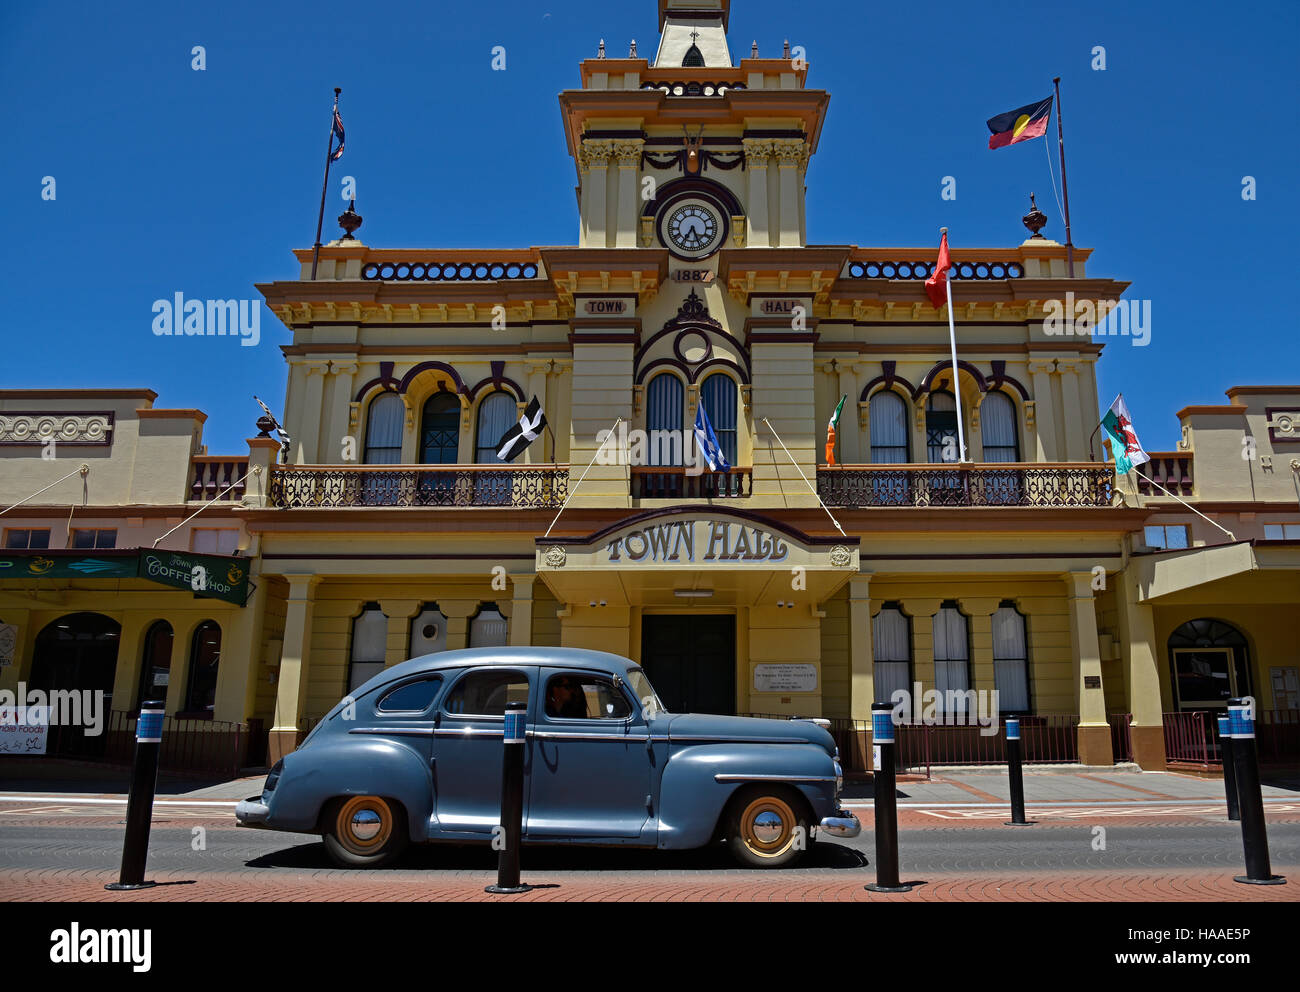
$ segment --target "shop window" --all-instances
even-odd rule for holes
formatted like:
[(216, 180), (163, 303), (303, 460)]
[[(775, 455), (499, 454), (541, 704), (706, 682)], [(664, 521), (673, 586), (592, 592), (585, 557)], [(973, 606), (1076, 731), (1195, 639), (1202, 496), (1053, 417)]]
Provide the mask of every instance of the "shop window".
[(508, 621), (494, 603), (486, 603), (481, 606), (479, 611), (470, 622), (469, 647), (491, 647), (506, 646), (508, 642)]
[(933, 633), (935, 688), (943, 697), (944, 712), (960, 716), (967, 713), (967, 699), (963, 696), (957, 696), (950, 702), (947, 692), (964, 693), (970, 689), (969, 652), (969, 632), (967, 618), (960, 611), (956, 603), (949, 601), (944, 604), (933, 619)]
[(70, 536), (69, 546), (74, 549), (84, 550), (99, 549), (110, 549), (116, 547), (117, 529), (73, 529)]
[(912, 652), (911, 621), (902, 611), (897, 603), (886, 603), (872, 621), (874, 668), (874, 702), (879, 703), (892, 703), (893, 692), (900, 690), (911, 692), (911, 668)]
[(528, 683), (525, 675), (519, 672), (493, 670), (489, 671), (472, 671), (463, 676), (449, 692), (445, 708), (446, 712), (457, 715), (490, 716), (503, 716), (508, 703), (517, 702), (528, 703)]
[(649, 446), (648, 464), (659, 466), (677, 466), (683, 464), (684, 452), (683, 426), (684, 388), (680, 379), (669, 373), (660, 373), (651, 379), (647, 391), (647, 426)]
[(1264, 525), (1264, 540), (1300, 540), (1300, 522), (1294, 523), (1276, 523)]
[(363, 460), (365, 464), (398, 464), (401, 460), (402, 441), (405, 412), (405, 405), (398, 393), (386, 392), (375, 397), (368, 406), (365, 452)]
[(146, 633), (140, 680), (137, 697), (137, 708), (148, 699), (165, 701), (170, 679), (170, 668), (174, 637), (173, 629), (169, 623), (160, 620), (154, 623)]
[(1004, 393), (995, 391), (986, 394), (979, 408), (984, 463), (1006, 463), (1019, 461), (1019, 452), (1016, 407), (1010, 397)]
[(1147, 547), (1165, 550), (1187, 549), (1189, 545), (1187, 525), (1154, 525), (1144, 527), (1144, 542)]
[(1232, 625), (1217, 619), (1203, 618), (1186, 622), (1175, 630), (1168, 643), (1176, 704), (1180, 710), (1199, 710), (1223, 708), (1229, 698), (1253, 695), (1246, 638)]
[(380, 673), (385, 667), (388, 619), (377, 603), (367, 603), (353, 622), (347, 686), (347, 692), (351, 694), (372, 677)]
[(6, 529), (4, 535), (4, 548), (9, 549), (49, 549), (50, 531), (47, 527), (46, 529)]
[(869, 402), (869, 415), (871, 450), (871, 462), (875, 464), (905, 464), (909, 459), (908, 416), (905, 402), (899, 394), (886, 389), (872, 395)]
[(202, 622), (196, 630), (192, 641), (186, 695), (185, 713), (193, 715), (206, 715), (210, 717), (214, 711), (221, 649), (221, 628), (211, 620)]
[(191, 533), (191, 550), (200, 553), (231, 556), (237, 552), (240, 532), (238, 528), (195, 528)]
[(626, 698), (608, 679), (576, 674), (553, 675), (547, 682), (545, 712), (548, 717), (562, 719), (624, 719), (631, 715), (631, 707)]
[(447, 650), (447, 620), (436, 605), (427, 606), (412, 620), (409, 641), (409, 657), (415, 658)]
[(999, 692), (998, 704), (1001, 711), (1011, 713), (1030, 713), (1027, 641), (1025, 618), (1018, 612), (1013, 603), (1004, 601), (992, 617), (992, 629), (995, 689)]

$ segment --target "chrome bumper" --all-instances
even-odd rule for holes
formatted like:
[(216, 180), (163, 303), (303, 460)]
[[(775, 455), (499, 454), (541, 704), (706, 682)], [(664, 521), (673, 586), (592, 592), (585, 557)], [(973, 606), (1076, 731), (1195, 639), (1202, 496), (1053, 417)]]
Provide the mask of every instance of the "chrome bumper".
[(846, 810), (838, 810), (835, 816), (824, 818), (820, 822), (818, 830), (832, 836), (842, 838), (855, 838), (861, 833), (861, 824), (855, 814)]
[(244, 799), (238, 803), (235, 810), (237, 825), (243, 827), (266, 828), (266, 821), (269, 814), (269, 808), (261, 802), (261, 796)]

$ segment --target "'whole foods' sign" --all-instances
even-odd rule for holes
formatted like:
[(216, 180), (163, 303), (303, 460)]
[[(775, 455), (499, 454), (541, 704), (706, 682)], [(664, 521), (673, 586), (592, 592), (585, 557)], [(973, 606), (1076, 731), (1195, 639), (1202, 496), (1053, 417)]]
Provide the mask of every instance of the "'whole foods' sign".
[(677, 562), (755, 562), (778, 563), (787, 560), (790, 548), (782, 538), (759, 527), (729, 522), (700, 520), (696, 521), (676, 521), (652, 525), (610, 540), (605, 547), (610, 563)]
[(194, 554), (182, 552), (141, 550), (139, 557), (138, 577), (162, 584), (193, 591), (197, 595), (216, 598), (242, 606), (248, 597), (248, 563), (246, 559)]

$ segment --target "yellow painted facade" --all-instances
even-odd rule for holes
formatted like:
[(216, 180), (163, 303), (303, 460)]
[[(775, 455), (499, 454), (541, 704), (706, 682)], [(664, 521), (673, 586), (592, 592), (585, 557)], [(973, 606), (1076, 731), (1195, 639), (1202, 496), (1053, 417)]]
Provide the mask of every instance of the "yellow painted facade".
[[(1072, 717), (1080, 762), (1109, 764), (1118, 722), (1130, 722), (1131, 757), (1144, 767), (1164, 767), (1163, 714), (1182, 710), (1176, 658), (1194, 675), (1227, 650), (1236, 692), (1253, 694), (1265, 710), (1289, 710), (1300, 580), (1300, 385), (1234, 387), (1229, 405), (1181, 410), (1183, 441), (1128, 479), (1115, 480), (1097, 438), (1099, 339), (1053, 335), (1043, 316), (1054, 299), (1120, 299), (1128, 283), (1098, 275), (1089, 249), (1067, 247), (1036, 235), (1017, 245), (953, 250), (960, 366), (953, 380), (946, 309), (934, 309), (921, 287), (935, 249), (809, 245), (803, 195), (829, 96), (806, 86), (808, 66), (789, 58), (731, 58), (726, 39), (728, 0), (662, 0), (657, 56), (584, 60), (581, 87), (559, 95), (580, 200), (576, 246), (482, 251), (373, 248), (349, 236), (322, 246), (314, 281), (311, 250), (297, 250), (297, 277), (257, 286), (286, 331), (285, 455), (264, 431), (228, 460), (205, 455), (199, 411), (153, 411), (150, 391), (0, 391), (0, 508), (14, 504), (88, 460), (87, 501), (70, 480), (5, 514), (4, 530), (49, 529), (47, 548), (72, 549), (67, 522), (116, 529), (115, 548), (144, 548), (177, 524), (160, 547), (198, 551), (197, 529), (230, 529), (225, 553), (248, 563), (251, 593), (242, 607), (134, 580), (0, 574), (0, 623), (15, 627), (13, 663), (0, 669), (0, 690), (32, 676), (49, 625), (84, 610), (119, 624), (113, 708), (134, 707), (151, 624), (164, 619), (174, 628), (167, 711), (185, 712), (196, 629), (208, 619), (221, 627), (220, 670), (207, 718), (260, 727), (272, 761), (367, 673), (423, 651), (502, 643), (595, 648), (628, 656), (659, 672), (678, 698), (723, 710), (866, 720), (882, 677), (872, 629), (884, 609), (902, 613), (908, 687), (991, 690), (1024, 678), (1027, 716)], [(684, 452), (654, 459), (640, 433), (690, 430), (703, 405), (733, 468), (689, 474)], [(512, 464), (501, 464), (493, 449), (534, 397), (550, 425)], [(68, 419), (88, 446), (42, 460), (35, 412)], [(998, 656), (998, 633), (1022, 623), (1024, 657)], [(826, 423), (843, 396), (834, 465), (826, 464)], [(114, 412), (107, 441), (83, 420), (95, 411)], [(1153, 480), (1214, 518), (1227, 535), (1151, 484)], [(948, 450), (960, 416), (966, 460)], [(1185, 628), (1209, 618), (1232, 633)]]

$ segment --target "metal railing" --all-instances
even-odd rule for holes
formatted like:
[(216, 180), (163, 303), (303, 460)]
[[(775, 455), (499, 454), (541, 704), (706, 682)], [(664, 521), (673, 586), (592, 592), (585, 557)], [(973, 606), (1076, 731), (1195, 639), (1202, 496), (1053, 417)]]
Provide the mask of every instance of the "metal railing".
[[(196, 718), (180, 718), (168, 716), (164, 718), (159, 764), (162, 770), (176, 773), (234, 778), (245, 764), (250, 740), (249, 727), (243, 724)], [(130, 765), (134, 758), (136, 725), (138, 721), (138, 711), (111, 711), (102, 752), (97, 757), (114, 765)]]
[(1216, 723), (1217, 712), (1207, 711), (1168, 712), (1163, 714), (1163, 728), (1167, 762), (1185, 765), (1193, 765), (1205, 770), (1222, 765), (1222, 753), (1219, 747)]
[(707, 472), (697, 475), (689, 475), (683, 466), (645, 466), (631, 468), (631, 497), (636, 498), (744, 498), (752, 494), (752, 468), (734, 468), (725, 472)]
[(530, 509), (559, 508), (568, 493), (569, 467), (565, 465), (533, 466), (369, 466), (273, 467), (269, 489), (269, 505), (284, 508), (418, 507), (457, 507)]
[(1113, 470), (1093, 463), (1059, 464), (988, 463), (967, 467), (932, 465), (872, 465), (820, 466), (817, 471), (818, 493), (827, 505), (839, 507), (1022, 507), (1049, 508), (1108, 507), (1113, 502)]
[(222, 502), (239, 502), (245, 494), (246, 483), (241, 481), (248, 474), (248, 456), (204, 456), (191, 456), (191, 468), (188, 501), (209, 501), (220, 495)]

